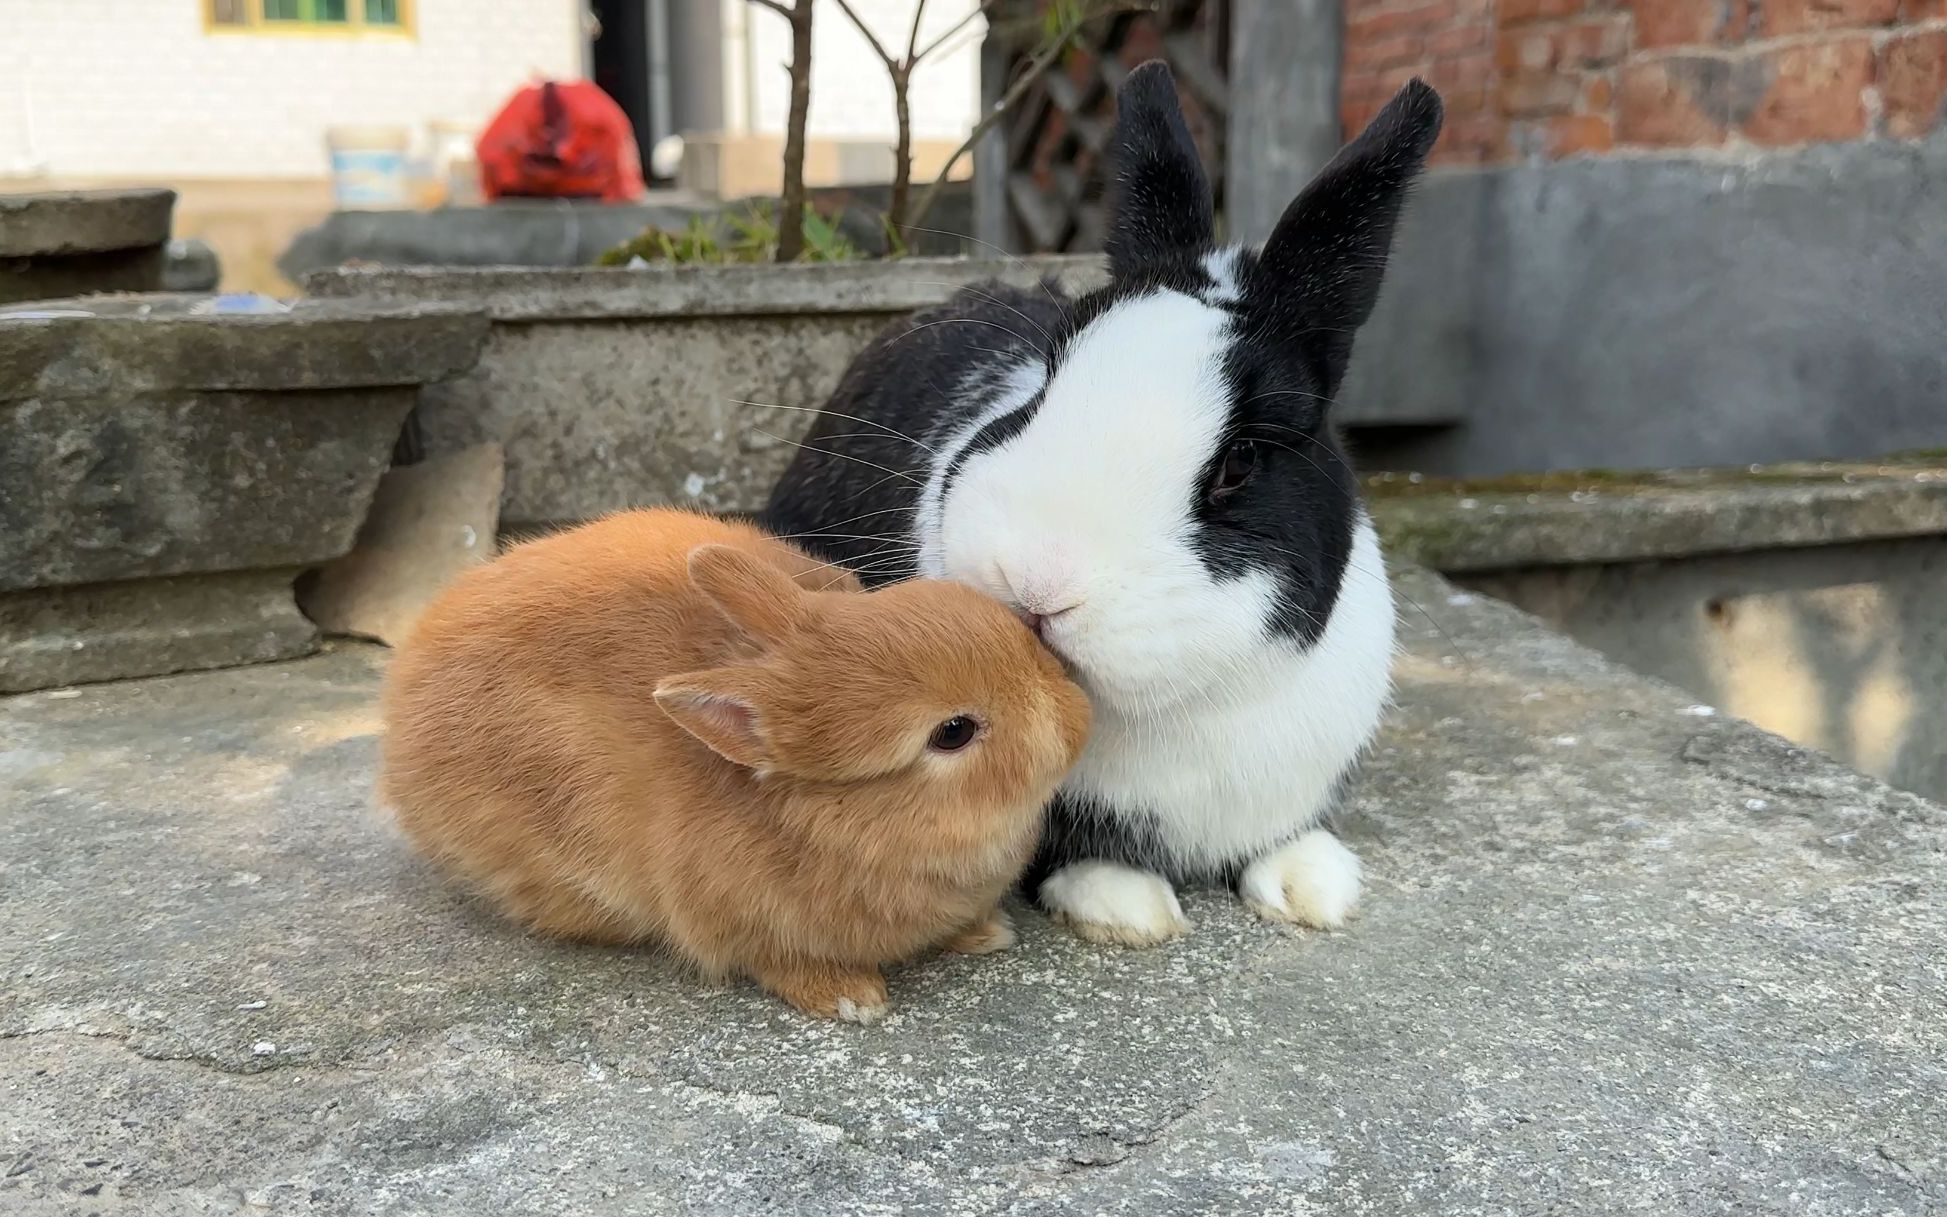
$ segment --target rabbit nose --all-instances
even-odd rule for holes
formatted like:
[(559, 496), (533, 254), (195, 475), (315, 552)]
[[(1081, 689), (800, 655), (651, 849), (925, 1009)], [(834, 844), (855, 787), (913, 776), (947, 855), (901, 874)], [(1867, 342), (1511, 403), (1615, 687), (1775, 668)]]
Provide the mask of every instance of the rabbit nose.
[(1017, 608), (1016, 613), (1028, 628), (1045, 642), (1047, 638), (1047, 630), (1051, 622), (1071, 612), (1074, 606), (1069, 606), (1046, 613), (1038, 612), (1024, 608)]
[(1005, 563), (996, 563), (996, 573), (1004, 592), (1002, 598), (1030, 628), (1041, 634), (1049, 621), (1073, 610), (1081, 600), (1071, 589), (1057, 586), (1048, 579), (1010, 569)]

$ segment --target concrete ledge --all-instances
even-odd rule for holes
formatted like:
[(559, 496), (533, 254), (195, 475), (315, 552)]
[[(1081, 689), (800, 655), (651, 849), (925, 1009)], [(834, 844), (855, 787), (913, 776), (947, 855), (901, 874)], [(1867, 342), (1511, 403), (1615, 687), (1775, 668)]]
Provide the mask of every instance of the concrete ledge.
[(1516, 475), (1492, 480), (1454, 481), (1401, 474), (1379, 474), (1366, 479), (1372, 509), (1389, 551), (1449, 573), (1541, 566), (1617, 562), (1947, 534), (1947, 458), (1923, 456), (1880, 463), (1784, 465), (1732, 470)]
[(1191, 938), (1149, 953), (1089, 946), (1022, 911), (1022, 945), (992, 958), (929, 958), (892, 976), (894, 1017), (875, 1029), (812, 1024), (748, 988), (706, 989), (647, 952), (577, 949), (521, 937), (440, 883), (371, 816), (379, 650), (352, 646), (299, 662), (0, 700), (0, 826), (9, 845), (0, 897), (0, 1138), (12, 1157), (0, 1185), (9, 1212), (298, 1210), (313, 1214), (916, 1212), (951, 1214), (1362, 1212), (1429, 1215), (1654, 1212), (1932, 1213), (1947, 1193), (1947, 1021), (1947, 812), (1698, 706), (1673, 688), (1635, 676), (1492, 602), (1407, 573), (1399, 706), (1350, 797), (1343, 830), (1369, 868), (1364, 913), (1342, 934), (1293, 934), (1258, 923), (1221, 892), (1190, 893)]
[(207, 296), (147, 294), (44, 301), (0, 313), (0, 401), (39, 397), (73, 397), (172, 390), (294, 390), (415, 384), (449, 377), (472, 366), (487, 332), (486, 317), (459, 305), (376, 306), (351, 302), (299, 301), (289, 312), (266, 314), (195, 312)]
[(145, 189), (39, 193), (0, 195), (0, 259), (65, 256), (161, 246), (170, 238), (175, 192), (165, 189)]
[(347, 267), (317, 272), (305, 278), (306, 291), (321, 297), (355, 296), (380, 301), (453, 301), (484, 309), (498, 322), (708, 317), (761, 317), (809, 314), (898, 314), (938, 304), (960, 287), (993, 279), (1027, 289), (1049, 276), (1078, 292), (1100, 285), (1106, 277), (1101, 258), (1091, 255), (1048, 255), (1022, 259), (919, 258), (833, 263), (578, 268), (481, 267), (477, 268)]
[(0, 693), (298, 657), (316, 650), (319, 630), (299, 612), (291, 592), (297, 569), (238, 572), (37, 590), (0, 597)]

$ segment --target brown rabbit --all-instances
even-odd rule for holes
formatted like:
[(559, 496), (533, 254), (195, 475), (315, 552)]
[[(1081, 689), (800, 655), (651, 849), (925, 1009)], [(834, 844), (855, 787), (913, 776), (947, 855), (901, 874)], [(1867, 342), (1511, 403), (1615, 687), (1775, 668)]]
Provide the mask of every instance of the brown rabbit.
[(1001, 606), (961, 586), (920, 580), (862, 593), (855, 579), (754, 528), (669, 509), (626, 513), (521, 546), (458, 579), (426, 612), (387, 673), (381, 794), (419, 848), (482, 886), (512, 917), (544, 934), (597, 943), (663, 942), (713, 977), (743, 972), (804, 1011), (870, 1022), (886, 1009), (881, 966), (938, 945), (974, 953), (1010, 946), (1014, 934), (997, 902), (1029, 860), (1050, 794), (1081, 751), (1089, 720), (1086, 700), (1028, 629)]

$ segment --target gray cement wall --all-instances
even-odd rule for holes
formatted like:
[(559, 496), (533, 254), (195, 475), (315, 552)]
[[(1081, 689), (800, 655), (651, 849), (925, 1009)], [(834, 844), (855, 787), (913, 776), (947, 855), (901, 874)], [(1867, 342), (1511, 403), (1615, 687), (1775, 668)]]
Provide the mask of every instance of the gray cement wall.
[(1076, 290), (1101, 281), (1100, 264), (1092, 257), (1002, 262), (915, 258), (891, 262), (621, 269), (344, 269), (312, 275), (306, 286), (318, 295), (363, 297), (390, 302), (444, 301), (480, 308), (494, 319), (478, 366), (458, 379), (426, 388), (415, 416), (416, 438), (426, 456), (446, 454), (484, 442), (499, 443), (507, 456), (500, 522), (506, 532), (538, 530), (629, 507), (673, 503), (709, 511), (758, 508), (814, 413), (873, 334), (907, 313), (942, 301), (964, 284), (999, 278), (1026, 288), (1051, 273)]
[(1464, 426), (1406, 437), (1372, 435), (1361, 445), (1365, 466), (1472, 475), (1539, 468), (1638, 467), (1860, 456), (1947, 443), (1947, 137), (1920, 144), (1873, 143), (1819, 148), (1750, 162), (1619, 158), (1433, 174), (1410, 209), (1377, 314), (1362, 335), (1345, 393), (1349, 411), (1468, 415)]
[(1556, 568), (1458, 577), (1463, 584), (1534, 613), (1552, 626), (1639, 672), (1668, 680), (1697, 694), (1702, 701), (1911, 791), (1935, 798), (1947, 796), (1947, 594), (1947, 536), (1897, 541), (1703, 556), (1686, 560)]

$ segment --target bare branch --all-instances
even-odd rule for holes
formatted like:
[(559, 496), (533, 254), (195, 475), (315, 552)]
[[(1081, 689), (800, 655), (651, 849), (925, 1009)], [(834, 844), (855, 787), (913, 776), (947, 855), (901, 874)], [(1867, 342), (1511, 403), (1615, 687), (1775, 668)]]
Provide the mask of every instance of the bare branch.
[(923, 15), (926, 5), (926, 0), (916, 0), (913, 19), (906, 48), (904, 64), (909, 71), (915, 62), (915, 52)]
[(872, 49), (889, 71), (897, 71), (900, 65), (887, 51), (870, 28), (853, 8), (847, 0), (837, 0), (838, 5), (853, 24), (867, 40)]
[(997, 6), (1000, 0), (987, 0), (982, 4), (970, 11), (960, 20), (916, 53), (909, 52), (908, 60), (910, 64), (915, 64), (928, 58), (950, 39), (957, 35), (976, 19), (986, 16)]
[(795, 20), (792, 10), (778, 0), (750, 0), (750, 2), (759, 5), (776, 13), (788, 20)]

